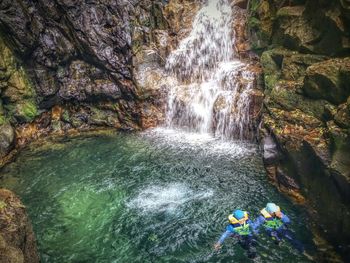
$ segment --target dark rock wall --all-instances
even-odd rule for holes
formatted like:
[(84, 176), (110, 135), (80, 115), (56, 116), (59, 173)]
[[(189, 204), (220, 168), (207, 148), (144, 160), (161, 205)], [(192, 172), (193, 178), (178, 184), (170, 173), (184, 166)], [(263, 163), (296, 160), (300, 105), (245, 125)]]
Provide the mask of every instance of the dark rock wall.
[(250, 0), (249, 5), (249, 24), (253, 50), (261, 56), (261, 63), (264, 72), (265, 88), (264, 115), (261, 127), (261, 134), (264, 153), (264, 161), (269, 175), (280, 188), (290, 193), (301, 192), (307, 198), (310, 211), (315, 211), (314, 216), (318, 225), (333, 244), (349, 258), (350, 246), (350, 125), (350, 2), (346, 0), (337, 1), (293, 0), (284, 1), (268, 0)]
[[(16, 138), (22, 141), (28, 133), (21, 132), (31, 123), (35, 124), (30, 133), (35, 137), (35, 133), (55, 131), (66, 131), (72, 129), (87, 129), (103, 126), (124, 129), (137, 129), (156, 124), (156, 120), (148, 121), (156, 110), (152, 105), (152, 100), (145, 99), (134, 78), (133, 60), (135, 47), (144, 43), (150, 44), (153, 40), (154, 30), (167, 28), (163, 15), (164, 1), (106, 1), (102, 0), (90, 1), (50, 0), (41, 1), (21, 0), (8, 1), (2, 0), (0, 6), (0, 136), (10, 139), (8, 125), (18, 130)], [(1, 156), (7, 153), (13, 143), (11, 141), (0, 145)], [(135, 42), (136, 31), (142, 38)], [(144, 111), (147, 115), (144, 119)]]

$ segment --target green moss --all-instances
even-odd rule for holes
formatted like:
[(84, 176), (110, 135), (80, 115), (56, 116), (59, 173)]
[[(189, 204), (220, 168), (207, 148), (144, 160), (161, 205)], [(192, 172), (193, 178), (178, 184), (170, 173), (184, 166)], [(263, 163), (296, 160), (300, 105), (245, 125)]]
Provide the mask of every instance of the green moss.
[(260, 0), (254, 0), (250, 1), (249, 9), (251, 13), (256, 13), (258, 10), (260, 6)]
[(265, 75), (264, 81), (265, 79), (265, 85), (267, 89), (272, 90), (276, 85), (278, 80), (278, 76), (274, 75)]
[(0, 125), (2, 125), (6, 123), (7, 121), (5, 116), (1, 115), (0, 116)]
[(0, 202), (0, 210), (4, 209), (5, 207), (6, 209), (7, 204), (5, 202), (1, 201)]
[(18, 115), (24, 119), (25, 121), (29, 122), (33, 121), (36, 116), (38, 116), (38, 110), (34, 102), (29, 101), (25, 103), (18, 106), (17, 111)]
[(249, 17), (248, 22), (248, 24), (249, 28), (253, 29), (257, 29), (259, 28), (261, 23), (260, 20), (255, 17)]
[(277, 13), (277, 17), (290, 16), (290, 12), (289, 9), (283, 8), (282, 8), (278, 10)]
[(2, 77), (6, 77), (6, 81), (1, 83), (7, 88), (2, 91), (7, 93), (3, 95), (7, 97), (7, 99), (3, 104), (0, 110), (0, 124), (1, 124), (7, 121), (6, 117), (7, 115), (9, 120), (32, 121), (38, 114), (37, 108), (34, 102), (33, 102), (36, 95), (34, 87), (24, 67), (21, 66), (22, 62), (17, 60), (17, 59), (0, 35), (0, 67), (2, 70)]
[(64, 110), (62, 116), (63, 117), (61, 117), (64, 122), (69, 123), (70, 121), (70, 116), (68, 110)]

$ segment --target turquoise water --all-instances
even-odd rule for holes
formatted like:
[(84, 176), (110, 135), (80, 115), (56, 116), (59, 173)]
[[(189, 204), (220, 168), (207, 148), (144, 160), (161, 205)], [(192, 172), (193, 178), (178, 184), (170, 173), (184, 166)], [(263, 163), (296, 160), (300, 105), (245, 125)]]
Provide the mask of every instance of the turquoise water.
[[(306, 245), (311, 245), (312, 234), (303, 223), (307, 220), (303, 211), (289, 202), (267, 182), (260, 155), (255, 145), (233, 142), (224, 142), (214, 139), (209, 136), (159, 129), (140, 134), (115, 134), (81, 137), (39, 146), (33, 145), (20, 153), (16, 161), (2, 169), (2, 185), (15, 191), (22, 199), (27, 208), (35, 230), (42, 262), (250, 262), (242, 248), (235, 244), (235, 239), (228, 239), (221, 250), (217, 252), (213, 251), (213, 246), (225, 228), (228, 214), (235, 208), (247, 209), (254, 218), (267, 201), (277, 202), (293, 221), (291, 228)], [(287, 243), (276, 245), (262, 233), (259, 237), (257, 250), (259, 255), (253, 262), (308, 262), (304, 256), (300, 255)]]

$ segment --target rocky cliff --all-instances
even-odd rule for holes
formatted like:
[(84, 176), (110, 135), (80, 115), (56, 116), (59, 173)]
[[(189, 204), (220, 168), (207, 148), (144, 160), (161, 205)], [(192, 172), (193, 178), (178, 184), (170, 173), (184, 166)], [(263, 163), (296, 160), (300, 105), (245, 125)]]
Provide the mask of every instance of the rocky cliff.
[(261, 56), (261, 63), (264, 72), (265, 90), (264, 115), (261, 127), (262, 147), (264, 151), (264, 161), (269, 175), (279, 188), (290, 193), (300, 192), (307, 198), (309, 207), (315, 218), (318, 225), (339, 250), (349, 257), (350, 229), (350, 96), (350, 2), (346, 0), (336, 1), (298, 0), (285, 1), (265, 0), (261, 1), (251, 0), (249, 4), (249, 24), (253, 50)]
[(80, 130), (101, 127), (111, 127), (121, 129), (137, 129), (154, 126), (160, 117), (154, 100), (141, 88), (134, 76), (133, 60), (144, 47), (153, 46), (157, 47), (157, 30), (168, 28), (163, 16), (163, 1), (84, 1), (78, 5), (74, 1), (66, 0), (39, 1), (21, 0), (0, 2), (0, 137), (2, 138), (0, 146), (0, 155), (5, 156), (18, 141), (19, 145), (30, 139), (52, 132), (62, 133), (72, 130)]

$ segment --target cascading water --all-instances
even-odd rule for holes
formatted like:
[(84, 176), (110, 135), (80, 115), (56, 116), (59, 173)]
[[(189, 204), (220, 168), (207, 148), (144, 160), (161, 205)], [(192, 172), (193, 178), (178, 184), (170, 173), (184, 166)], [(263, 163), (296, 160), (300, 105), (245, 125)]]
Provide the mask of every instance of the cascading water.
[(179, 127), (187, 130), (205, 133), (211, 133), (218, 137), (225, 138), (237, 138), (244, 139), (251, 138), (253, 127), (250, 110), (252, 102), (250, 93), (254, 87), (255, 74), (248, 70), (249, 65), (239, 60), (238, 55), (235, 51), (235, 43), (236, 39), (233, 28), (234, 13), (228, 0), (208, 0), (195, 17), (192, 30), (189, 36), (180, 42), (178, 49), (169, 54), (166, 65), (166, 70), (174, 76), (176, 80), (169, 93), (167, 117), (167, 127)]

